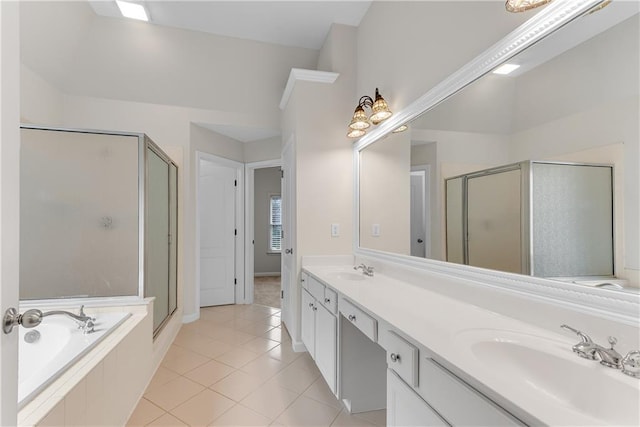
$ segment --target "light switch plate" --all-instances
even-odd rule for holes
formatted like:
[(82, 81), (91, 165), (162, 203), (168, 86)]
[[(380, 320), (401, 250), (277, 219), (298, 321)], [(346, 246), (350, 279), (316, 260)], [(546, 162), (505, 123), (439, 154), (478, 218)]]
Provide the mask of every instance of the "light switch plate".
[(338, 237), (340, 234), (340, 224), (336, 223), (332, 223), (334, 224), (331, 224), (331, 236), (334, 237)]
[(373, 224), (372, 227), (372, 236), (377, 237), (381, 236), (380, 235), (380, 224)]

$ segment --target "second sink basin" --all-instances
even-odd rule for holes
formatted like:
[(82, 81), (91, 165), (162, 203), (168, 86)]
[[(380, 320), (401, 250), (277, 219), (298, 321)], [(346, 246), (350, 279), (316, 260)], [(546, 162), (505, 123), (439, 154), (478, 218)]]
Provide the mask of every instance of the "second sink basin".
[(605, 367), (596, 362), (580, 358), (571, 351), (571, 344), (535, 335), (523, 334), (512, 331), (488, 330), (479, 329), (466, 331), (457, 336), (463, 338), (474, 358), (499, 376), (513, 383), (530, 388), (542, 398), (549, 398), (555, 403), (610, 425), (640, 425), (640, 381), (623, 375), (620, 371)]

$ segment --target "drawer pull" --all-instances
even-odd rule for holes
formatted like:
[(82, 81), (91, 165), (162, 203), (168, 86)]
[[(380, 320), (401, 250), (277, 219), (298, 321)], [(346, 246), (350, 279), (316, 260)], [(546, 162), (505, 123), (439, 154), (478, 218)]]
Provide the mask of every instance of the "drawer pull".
[(393, 362), (397, 362), (401, 360), (401, 358), (399, 354), (392, 353), (390, 354), (390, 358)]
[(329, 298), (325, 298), (324, 301), (324, 302), (328, 304), (328, 302), (329, 304), (331, 300)]
[(356, 316), (352, 314), (353, 315), (349, 315), (348, 318), (350, 321), (354, 322), (356, 320)]
[(313, 308), (314, 311), (317, 311), (317, 307), (315, 305)]
[(309, 307), (312, 308), (313, 307), (313, 303), (309, 303)]

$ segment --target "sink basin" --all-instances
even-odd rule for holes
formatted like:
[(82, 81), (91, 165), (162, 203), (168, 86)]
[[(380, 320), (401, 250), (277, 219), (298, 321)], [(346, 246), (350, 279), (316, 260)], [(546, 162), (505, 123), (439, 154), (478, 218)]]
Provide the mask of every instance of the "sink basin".
[(597, 424), (601, 422), (605, 425), (640, 425), (640, 381), (626, 376), (619, 371), (602, 366), (597, 362), (580, 358), (571, 351), (571, 344), (535, 335), (523, 334), (511, 331), (485, 330), (462, 332), (457, 338), (463, 338), (473, 357), (499, 377), (513, 384), (517, 382), (519, 388), (527, 388), (539, 398), (552, 400), (554, 405), (560, 405), (568, 409), (595, 419)]
[(354, 272), (347, 272), (344, 271), (340, 272), (335, 272), (329, 273), (330, 276), (336, 278), (340, 280), (359, 281), (365, 280), (365, 276), (362, 274)]

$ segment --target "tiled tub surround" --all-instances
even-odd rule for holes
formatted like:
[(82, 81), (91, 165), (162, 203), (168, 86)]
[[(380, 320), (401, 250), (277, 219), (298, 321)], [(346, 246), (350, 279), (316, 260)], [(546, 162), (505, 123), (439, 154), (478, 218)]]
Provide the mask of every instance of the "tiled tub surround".
[[(152, 302), (145, 301), (140, 304), (114, 307), (85, 308), (86, 314), (97, 316), (101, 313), (110, 312), (124, 312), (132, 314), (91, 350), (36, 396), (18, 412), (18, 426), (78, 426), (97, 425), (110, 426), (123, 425), (131, 413), (139, 397), (149, 381), (154, 369), (153, 358), (152, 325), (148, 310), (152, 310)], [(72, 311), (78, 307), (60, 307)]]
[[(570, 350), (580, 339), (566, 333), (558, 327), (565, 323), (582, 330), (603, 346), (607, 341), (607, 334), (618, 337), (618, 350), (623, 354), (638, 347), (638, 326), (589, 313), (577, 307), (569, 309), (550, 300), (545, 301), (502, 289), (495, 289), (444, 274), (413, 270), (407, 267), (364, 259), (358, 261), (376, 265), (375, 276), (357, 280), (344, 279), (354, 273), (353, 264), (322, 265), (328, 261), (310, 258), (303, 259), (303, 270), (339, 293), (341, 301), (354, 303), (379, 321), (380, 331), (386, 328), (398, 331), (400, 335), (420, 349), (420, 364), (427, 355), (527, 424), (566, 425), (638, 425), (640, 414), (640, 381), (592, 361), (580, 358)], [(492, 343), (502, 341), (535, 346), (540, 343), (552, 351), (569, 368), (566, 372), (549, 367), (541, 359), (538, 371), (527, 377), (506, 365), (498, 363), (489, 366), (493, 360), (480, 359), (472, 346), (479, 341)], [(617, 390), (608, 390), (598, 379), (614, 380)], [(559, 385), (575, 384), (575, 388), (558, 386), (557, 393), (548, 393), (555, 380)], [(540, 375), (546, 386), (539, 388), (534, 375)], [(596, 407), (599, 417), (588, 413)], [(587, 373), (587, 378), (580, 378), (576, 373)], [(531, 357), (545, 357), (542, 352)]]

